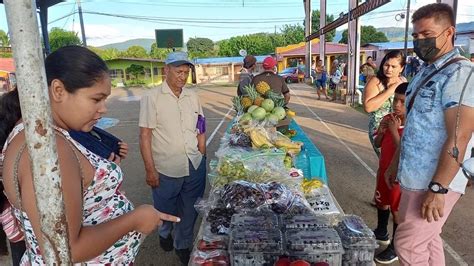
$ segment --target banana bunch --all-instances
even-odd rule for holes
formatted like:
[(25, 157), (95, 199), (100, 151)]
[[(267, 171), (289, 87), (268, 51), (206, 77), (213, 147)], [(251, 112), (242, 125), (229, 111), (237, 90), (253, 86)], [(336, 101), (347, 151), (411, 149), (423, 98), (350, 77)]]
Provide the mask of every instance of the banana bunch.
[(254, 128), (250, 130), (249, 135), (252, 141), (252, 146), (256, 148), (269, 148), (274, 147), (273, 143), (271, 142), (265, 129), (261, 128)]
[(278, 148), (284, 148), (288, 153), (293, 154), (298, 154), (301, 150), (301, 148), (303, 144), (302, 142), (293, 141), (283, 134), (277, 131), (276, 136), (274, 140), (274, 145)]

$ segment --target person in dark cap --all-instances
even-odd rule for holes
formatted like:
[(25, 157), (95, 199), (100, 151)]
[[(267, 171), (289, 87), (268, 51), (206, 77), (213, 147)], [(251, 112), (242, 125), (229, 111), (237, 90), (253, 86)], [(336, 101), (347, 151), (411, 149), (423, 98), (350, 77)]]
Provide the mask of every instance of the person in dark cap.
[(238, 96), (247, 95), (247, 94), (244, 88), (249, 85), (250, 85), (253, 78), (253, 73), (252, 73), (256, 67), (256, 58), (252, 55), (246, 55), (243, 61), (243, 67), (240, 72), (240, 76), (237, 93)]
[(194, 205), (198, 198), (203, 197), (206, 181), (206, 152), (205, 121), (202, 107), (197, 94), (193, 91), (185, 87), (190, 72), (193, 65), (187, 58), (187, 54), (183, 52), (174, 52), (169, 54), (165, 62), (165, 72), (166, 78), (160, 86), (147, 92), (141, 99), (139, 120), (140, 134), (140, 148), (145, 167), (146, 177), (146, 182), (152, 189), (154, 207), (158, 210), (165, 210), (169, 213), (173, 213), (181, 218), (181, 223), (164, 222), (159, 231), (159, 241), (161, 248), (165, 251), (175, 251), (183, 265), (188, 265), (193, 241), (193, 230), (197, 216)]
[(263, 64), (264, 72), (257, 75), (253, 78), (252, 82), (256, 87), (261, 81), (265, 81), (275, 93), (283, 95), (285, 99), (285, 103), (288, 103), (290, 99), (289, 89), (283, 78), (275, 73), (277, 62), (273, 57), (269, 56), (264, 59)]

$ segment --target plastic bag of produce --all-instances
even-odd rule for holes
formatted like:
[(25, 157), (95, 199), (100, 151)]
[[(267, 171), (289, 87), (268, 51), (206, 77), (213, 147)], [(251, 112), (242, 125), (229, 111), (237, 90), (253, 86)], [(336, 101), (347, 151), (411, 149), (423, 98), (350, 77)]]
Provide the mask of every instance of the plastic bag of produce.
[(206, 251), (218, 249), (227, 250), (228, 239), (228, 235), (220, 235), (216, 234), (211, 231), (211, 226), (204, 226), (204, 228), (200, 237), (197, 243), (197, 248), (201, 251)]
[(284, 163), (286, 155), (284, 151), (277, 149), (255, 150), (250, 151), (242, 148), (231, 147), (222, 147), (215, 153), (219, 161), (214, 171), (209, 175), (209, 179), (212, 186), (221, 186), (226, 183), (239, 180), (243, 180), (256, 183), (262, 183), (275, 181), (296, 187), (302, 180), (291, 178), (289, 172), (291, 170), (286, 168)]
[(285, 213), (290, 211), (298, 214), (311, 212), (311, 209), (308, 203), (298, 191), (291, 189), (286, 185), (275, 182), (260, 184), (253, 183), (245, 181), (236, 181), (224, 186), (225, 187), (218, 193), (222, 202), (225, 207), (235, 209), (237, 213), (247, 210), (262, 210), (260, 211), (270, 210), (278, 214)]
[(210, 265), (223, 266), (230, 265), (229, 255), (228, 255), (227, 251), (223, 250), (219, 250), (203, 251), (197, 250), (192, 253), (191, 257), (191, 261), (190, 265), (195, 266), (206, 265)]

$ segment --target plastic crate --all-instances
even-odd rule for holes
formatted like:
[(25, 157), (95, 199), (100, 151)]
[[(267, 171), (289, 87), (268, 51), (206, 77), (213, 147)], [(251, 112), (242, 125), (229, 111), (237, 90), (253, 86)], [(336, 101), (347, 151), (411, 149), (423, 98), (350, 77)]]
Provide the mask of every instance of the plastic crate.
[(262, 215), (238, 214), (233, 215), (231, 221), (231, 228), (240, 228), (256, 230), (274, 229), (278, 229), (279, 225), (278, 218), (275, 214), (271, 213), (267, 213)]
[(288, 229), (285, 233), (285, 247), (287, 255), (293, 260), (298, 259), (302, 259), (311, 263), (325, 262), (331, 265), (341, 265), (342, 257), (343, 252), (344, 252), (340, 238), (335, 230), (331, 228), (319, 228), (315, 229)]
[(231, 236), (229, 245), (229, 249), (232, 265), (273, 265), (274, 263), (283, 252), (283, 237), (281, 231), (277, 229), (261, 230), (250, 230), (238, 227), (231, 230)]
[(321, 228), (325, 228), (330, 227), (330, 222), (328, 218), (324, 216), (318, 216), (310, 214), (305, 214), (301, 215), (285, 215), (281, 216), (281, 220), (282, 220), (281, 224), (284, 229), (304, 229)]
[(341, 220), (336, 227), (335, 227), (341, 239), (345, 252), (343, 258), (343, 265), (371, 265), (374, 258), (375, 251), (378, 246), (373, 232), (359, 216), (351, 215), (343, 216)]

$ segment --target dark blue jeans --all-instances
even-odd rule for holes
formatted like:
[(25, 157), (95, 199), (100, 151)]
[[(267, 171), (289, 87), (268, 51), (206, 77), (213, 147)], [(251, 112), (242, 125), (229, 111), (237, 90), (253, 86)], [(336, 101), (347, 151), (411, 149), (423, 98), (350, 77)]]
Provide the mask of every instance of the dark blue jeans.
[[(205, 190), (206, 178), (206, 157), (203, 157), (198, 169), (194, 169), (192, 164), (189, 160), (189, 176), (177, 178), (164, 175), (160, 173), (159, 178), (160, 182), (159, 187), (152, 189), (154, 204), (155, 208), (161, 212), (175, 215), (181, 218), (181, 222), (174, 224), (174, 249), (182, 249), (191, 248), (193, 244), (193, 235), (195, 222), (197, 217), (197, 213), (194, 207), (195, 201), (203, 196)], [(165, 239), (171, 234), (173, 227), (173, 222), (164, 221), (159, 230), (159, 235)]]

